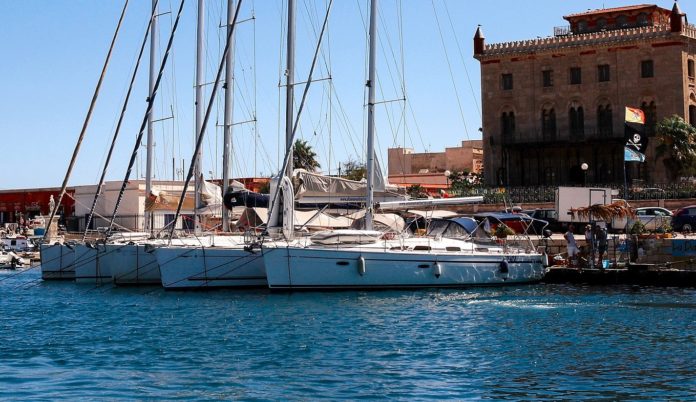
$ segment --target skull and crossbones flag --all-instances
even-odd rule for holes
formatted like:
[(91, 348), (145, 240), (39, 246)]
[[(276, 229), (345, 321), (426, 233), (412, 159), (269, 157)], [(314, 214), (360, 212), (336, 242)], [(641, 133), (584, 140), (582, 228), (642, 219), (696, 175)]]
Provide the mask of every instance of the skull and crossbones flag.
[[(639, 161), (644, 161), (644, 154), (647, 147), (647, 138), (644, 134), (645, 116), (643, 111), (637, 108), (625, 107), (625, 138), (626, 142), (625, 147), (625, 155), (636, 155), (640, 156)], [(627, 161), (638, 161), (635, 158), (625, 159)]]

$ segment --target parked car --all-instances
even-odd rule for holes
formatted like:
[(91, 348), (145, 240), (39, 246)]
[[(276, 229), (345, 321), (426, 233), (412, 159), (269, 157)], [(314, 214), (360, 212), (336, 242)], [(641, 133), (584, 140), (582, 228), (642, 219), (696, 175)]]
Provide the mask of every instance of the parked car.
[(640, 220), (644, 225), (646, 230), (655, 231), (670, 225), (672, 220), (672, 212), (667, 209), (659, 207), (642, 207), (636, 209), (636, 219), (632, 218), (628, 220), (628, 226), (630, 229), (636, 220)]
[(678, 231), (693, 231), (696, 226), (696, 205), (689, 205), (691, 206), (684, 207), (677, 210), (672, 217), (672, 221), (671, 221), (673, 230)]

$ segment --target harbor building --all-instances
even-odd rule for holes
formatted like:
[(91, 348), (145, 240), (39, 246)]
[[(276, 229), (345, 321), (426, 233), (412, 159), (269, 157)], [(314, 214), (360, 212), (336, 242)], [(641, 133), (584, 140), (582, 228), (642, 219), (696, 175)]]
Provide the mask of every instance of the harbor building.
[(486, 184), (514, 186), (624, 183), (624, 111), (626, 106), (642, 109), (646, 118), (645, 131), (648, 142), (645, 163), (626, 163), (628, 178), (657, 183), (667, 181), (667, 172), (662, 160), (656, 155), (655, 124), (663, 118), (678, 114), (692, 124), (696, 124), (696, 28), (689, 23), (676, 2), (671, 10), (652, 5), (638, 5), (587, 11), (564, 16), (568, 26), (554, 28), (554, 36), (513, 42), (486, 44), (481, 26), (477, 29), (474, 38), (474, 57), (480, 62), (481, 78), (484, 172)]
[[(119, 207), (118, 214), (113, 223), (124, 230), (139, 231), (143, 229), (146, 206), (149, 205), (152, 213), (152, 228), (159, 230), (171, 224), (174, 218), (183, 187), (183, 181), (153, 181), (153, 187), (160, 196), (155, 199), (146, 194), (144, 180), (130, 180), (125, 187)], [(32, 218), (39, 216), (49, 217), (50, 213), (50, 203), (51, 195), (57, 203), (61, 188), (14, 189), (0, 190), (0, 226), (7, 224), (22, 225)], [(68, 187), (57, 212), (60, 223), (70, 232), (84, 232), (97, 187), (96, 185), (80, 185)], [(89, 226), (89, 231), (108, 226), (122, 185), (122, 181), (106, 181), (102, 187), (102, 191), (94, 210), (95, 214)], [(176, 224), (177, 229), (192, 230), (193, 226), (194, 186), (191, 182), (182, 207), (181, 215)], [(221, 223), (220, 211), (221, 205), (215, 205), (199, 208), (203, 229), (216, 229)], [(249, 177), (234, 179), (249, 190), (258, 192), (267, 186), (269, 179)], [(207, 181), (208, 185), (221, 186), (223, 181), (218, 179)], [(211, 192), (220, 193), (221, 189), (212, 187)]]
[(460, 172), (481, 173), (483, 166), (483, 149), (481, 140), (466, 140), (458, 147), (447, 147), (444, 152), (434, 152), (416, 153), (410, 148), (388, 148), (388, 180), (392, 184), (404, 187), (415, 185), (420, 185), (429, 192), (435, 194), (448, 188), (448, 179), (447, 172)]
[[(23, 224), (23, 221), (39, 216), (46, 216), (50, 214), (50, 201), (52, 195), (57, 203), (59, 197), (61, 188), (44, 188), (0, 190), (0, 226), (9, 223)], [(75, 214), (74, 188), (68, 188), (62, 202), (58, 209), (58, 215), (62, 217), (69, 218)]]

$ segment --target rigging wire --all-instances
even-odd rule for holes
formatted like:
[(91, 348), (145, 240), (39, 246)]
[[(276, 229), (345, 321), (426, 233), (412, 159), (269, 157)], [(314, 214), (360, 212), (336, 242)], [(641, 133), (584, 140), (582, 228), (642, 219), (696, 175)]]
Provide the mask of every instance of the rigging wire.
[[(65, 176), (58, 199), (50, 215), (48, 222), (49, 228), (66, 192), (66, 188), (75, 163), (95, 106), (103, 80), (105, 76), (111, 56), (113, 52), (114, 46), (123, 21), (129, 0), (125, 0), (123, 8), (116, 28), (96, 87), (86, 116)], [(47, 229), (42, 239), (47, 239), (49, 231)]]
[[(225, 59), (230, 47), (230, 39), (233, 35), (235, 31), (242, 0), (238, 0), (231, 28), (227, 36), (225, 48), (221, 56), (221, 60), (217, 72), (214, 84), (213, 85), (209, 101), (204, 116), (200, 130), (197, 134), (196, 145), (194, 149), (194, 155), (197, 154), (205, 137), (205, 132), (218, 87), (225, 64)], [(194, 172), (195, 161), (192, 160), (186, 177), (173, 221), (176, 222), (179, 218), (189, 184)], [(169, 234), (169, 238), (170, 244), (172, 238), (175, 225), (172, 225)]]
[(286, 19), (287, 10), (286, 6), (287, 2), (282, 2), (282, 6), (280, 20), (281, 27), (280, 32), (281, 33), (280, 38), (278, 58), (279, 62), (278, 69), (278, 86), (277, 84), (278, 92), (277, 115), (276, 159), (276, 166), (280, 166), (281, 126), (282, 128), (282, 101), (283, 95), (282, 91), (283, 85), (282, 87), (283, 67), (283, 46), (285, 35), (288, 33), (282, 28), (287, 26)]
[(254, 108), (252, 132), (254, 143), (254, 154), (253, 173), (252, 177), (257, 177), (258, 175), (257, 165), (258, 149), (258, 126), (257, 115), (258, 111), (257, 106), (257, 89), (258, 84), (257, 79), (257, 52), (256, 54), (257, 46), (256, 25), (255, 4), (255, 0), (252, 0), (253, 35), (253, 104)]
[(457, 87), (456, 82), (450, 61), (441, 27), (437, 11), (435, 4), (435, 0), (431, 0), (433, 11), (437, 25), (440, 38), (447, 63), (450, 76), (457, 101), (458, 106), (467, 139), (470, 139), (464, 115), (464, 113), (461, 101)]
[(157, 79), (153, 88), (153, 92), (148, 100), (148, 104), (145, 115), (141, 124), (138, 136), (136, 139), (135, 146), (130, 160), (129, 165), (115, 204), (113, 213), (108, 228), (108, 234), (110, 234), (117, 213), (134, 164), (137, 156), (139, 147), (143, 137), (148, 118), (152, 110), (159, 86), (162, 78), (164, 67), (169, 56), (171, 47), (173, 43), (173, 39), (178, 25), (185, 1), (186, 0), (181, 0), (180, 5), (174, 25), (168, 41), (167, 48), (161, 62)]
[(445, 10), (455, 41), (461, 61), (464, 68), (465, 73), (474, 101), (479, 117), (482, 117), (481, 111), (477, 97), (473, 86), (470, 77), (465, 61), (458, 37), (454, 28), (454, 27), (447, 3), (447, 1), (443, 1), (444, 6)]
[[(303, 110), (305, 103), (312, 81), (313, 74), (315, 69), (317, 60), (321, 47), (322, 41), (328, 21), (333, 0), (329, 0), (325, 17), (315, 50), (311, 65), (297, 113), (292, 130), (290, 144), (293, 144), (295, 140), (301, 114)], [(279, 176), (283, 174), (286, 170), (292, 153), (290, 149), (287, 149), (284, 156), (283, 164), (279, 172)], [(273, 216), (273, 207), (276, 203), (280, 191), (275, 191), (272, 201), (269, 204), (268, 217)]]
[(102, 192), (103, 186), (105, 179), (106, 173), (112, 157), (116, 142), (118, 138), (123, 121), (130, 99), (133, 87), (135, 82), (142, 58), (148, 39), (149, 31), (156, 16), (158, 0), (155, 0), (137, 59), (131, 78), (127, 92), (122, 107), (116, 128), (114, 132), (113, 136), (99, 181), (97, 185), (94, 197), (85, 225), (85, 231), (83, 234), (82, 241), (86, 239), (87, 230), (90, 226), (98, 200)]
[[(177, 80), (173, 78), (171, 83), (172, 91), (172, 101), (173, 107), (170, 103), (170, 108), (172, 115), (172, 158), (177, 162), (182, 156), (180, 133), (181, 133), (180, 120), (181, 112), (177, 101), (178, 97)], [(171, 71), (172, 77), (176, 77), (176, 64), (175, 49), (172, 49)], [(172, 172), (172, 177), (176, 178), (179, 176), (175, 173), (178, 170), (176, 166), (173, 166), (174, 172)], [(170, 15), (170, 31), (173, 27), (173, 20)], [(172, 0), (169, 0), (169, 9), (172, 10)]]

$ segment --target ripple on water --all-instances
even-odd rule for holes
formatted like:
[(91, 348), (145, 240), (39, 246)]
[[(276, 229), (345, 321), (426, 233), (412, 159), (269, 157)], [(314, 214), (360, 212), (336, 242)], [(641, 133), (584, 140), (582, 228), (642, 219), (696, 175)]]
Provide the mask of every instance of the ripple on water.
[(278, 294), (262, 291), (166, 292), (157, 288), (84, 287), (70, 283), (41, 283), (37, 270), (18, 275), (0, 272), (0, 398), (31, 399), (146, 399), (354, 399), (363, 398), (414, 399), (664, 399), (691, 399), (696, 389), (692, 366), (696, 356), (696, 291), (687, 289), (613, 288), (546, 285), (479, 289), (365, 292), (326, 292)]

